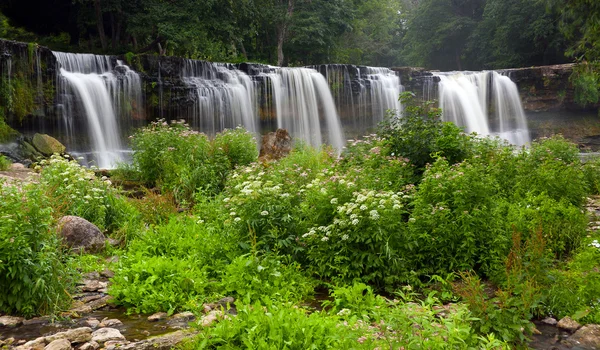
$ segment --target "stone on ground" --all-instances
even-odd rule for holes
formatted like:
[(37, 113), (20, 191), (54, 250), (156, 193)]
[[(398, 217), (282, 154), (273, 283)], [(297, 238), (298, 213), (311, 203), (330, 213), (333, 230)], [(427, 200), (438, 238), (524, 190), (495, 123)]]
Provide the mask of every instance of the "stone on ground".
[(36, 150), (46, 156), (50, 156), (56, 153), (59, 154), (64, 154), (66, 150), (66, 147), (54, 138), (46, 134), (40, 134), (38, 133), (33, 136), (32, 143)]
[(72, 349), (71, 344), (67, 339), (57, 339), (48, 344), (44, 349), (45, 350), (70, 350)]
[(76, 252), (86, 251), (87, 252), (98, 252), (105, 248), (105, 236), (95, 225), (84, 219), (76, 216), (64, 216), (59, 220), (58, 225), (63, 241)]

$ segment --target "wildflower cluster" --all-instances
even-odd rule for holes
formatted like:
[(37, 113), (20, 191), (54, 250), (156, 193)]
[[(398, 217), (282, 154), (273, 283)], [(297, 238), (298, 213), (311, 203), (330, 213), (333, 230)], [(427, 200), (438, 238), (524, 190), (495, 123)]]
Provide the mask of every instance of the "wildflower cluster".
[(49, 196), (50, 200), (54, 202), (52, 206), (59, 214), (64, 214), (80, 216), (95, 224), (102, 229), (106, 228), (110, 224), (107, 220), (111, 207), (111, 203), (116, 191), (107, 177), (97, 178), (92, 170), (82, 167), (79, 163), (68, 156), (53, 155), (50, 159), (41, 161), (37, 169), (41, 171), (40, 185)]

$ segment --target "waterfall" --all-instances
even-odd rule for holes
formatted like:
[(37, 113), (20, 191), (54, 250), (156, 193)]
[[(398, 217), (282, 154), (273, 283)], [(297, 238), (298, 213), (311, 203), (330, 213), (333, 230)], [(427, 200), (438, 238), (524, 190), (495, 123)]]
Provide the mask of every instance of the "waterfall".
[[(345, 142), (342, 128), (332, 95), (324, 76), (315, 70), (308, 68), (273, 68), (275, 72), (265, 74), (271, 81), (272, 96), (277, 118), (277, 126), (288, 130), (292, 136), (301, 140), (315, 147), (320, 147), (324, 140), (338, 150), (341, 150)], [(327, 139), (323, 135), (322, 128), (327, 130)]]
[(480, 72), (437, 73), (440, 79), (438, 89), (439, 105), (442, 109), (443, 119), (464, 127), (467, 132), (475, 132), (483, 136), (491, 135), (498, 136), (513, 144), (520, 146), (529, 143), (530, 139), (525, 116), (521, 103), (516, 84), (508, 77), (493, 71)]
[(236, 69), (231, 65), (201, 61), (185, 60), (184, 66), (182, 70), (182, 80), (192, 88), (193, 103), (185, 113), (191, 121), (191, 125), (206, 133), (214, 134), (226, 128), (234, 128), (241, 125), (251, 132), (258, 133), (257, 114), (257, 99), (255, 89), (255, 82), (243, 72)]
[[(63, 125), (65, 132), (67, 146), (75, 153), (92, 149), (91, 159), (99, 168), (113, 168), (118, 162), (123, 161), (122, 131), (128, 132), (131, 126), (133, 118), (143, 121), (143, 113), (141, 83), (140, 76), (118, 60), (114, 66), (110, 56), (53, 52), (60, 66), (59, 87), (59, 100), (61, 105)], [(83, 145), (76, 137), (79, 128), (77, 124), (78, 116), (84, 116), (85, 128), (92, 145)]]
[(346, 129), (352, 129), (351, 133), (355, 136), (361, 136), (365, 132), (376, 127), (385, 117), (388, 110), (398, 113), (402, 110), (399, 100), (399, 95), (403, 89), (399, 76), (393, 71), (387, 68), (332, 64), (315, 66), (326, 77), (333, 95), (337, 109)]

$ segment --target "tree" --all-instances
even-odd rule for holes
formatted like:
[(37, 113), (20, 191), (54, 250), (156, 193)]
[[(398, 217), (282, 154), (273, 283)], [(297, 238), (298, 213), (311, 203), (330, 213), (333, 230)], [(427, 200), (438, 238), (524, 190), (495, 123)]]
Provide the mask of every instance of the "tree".
[(447, 70), (462, 70), (468, 39), (482, 16), (485, 0), (423, 0), (415, 9), (408, 20), (405, 41), (406, 46), (405, 53), (408, 63), (414, 65)]

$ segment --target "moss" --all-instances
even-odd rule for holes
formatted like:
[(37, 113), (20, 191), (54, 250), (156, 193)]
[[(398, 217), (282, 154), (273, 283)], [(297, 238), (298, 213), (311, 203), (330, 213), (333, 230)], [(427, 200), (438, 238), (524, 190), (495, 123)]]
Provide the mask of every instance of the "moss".
[(43, 85), (44, 104), (49, 105), (53, 105), (56, 94), (56, 91), (53, 83), (52, 82), (48, 82), (44, 84)]
[(30, 82), (18, 76), (11, 80), (12, 90), (12, 108), (8, 108), (15, 114), (19, 121), (21, 121), (27, 116), (31, 114), (35, 108), (35, 105), (33, 89)]
[(18, 136), (18, 132), (10, 127), (6, 122), (5, 122), (3, 109), (0, 109), (0, 143), (4, 143), (10, 141), (17, 136)]

